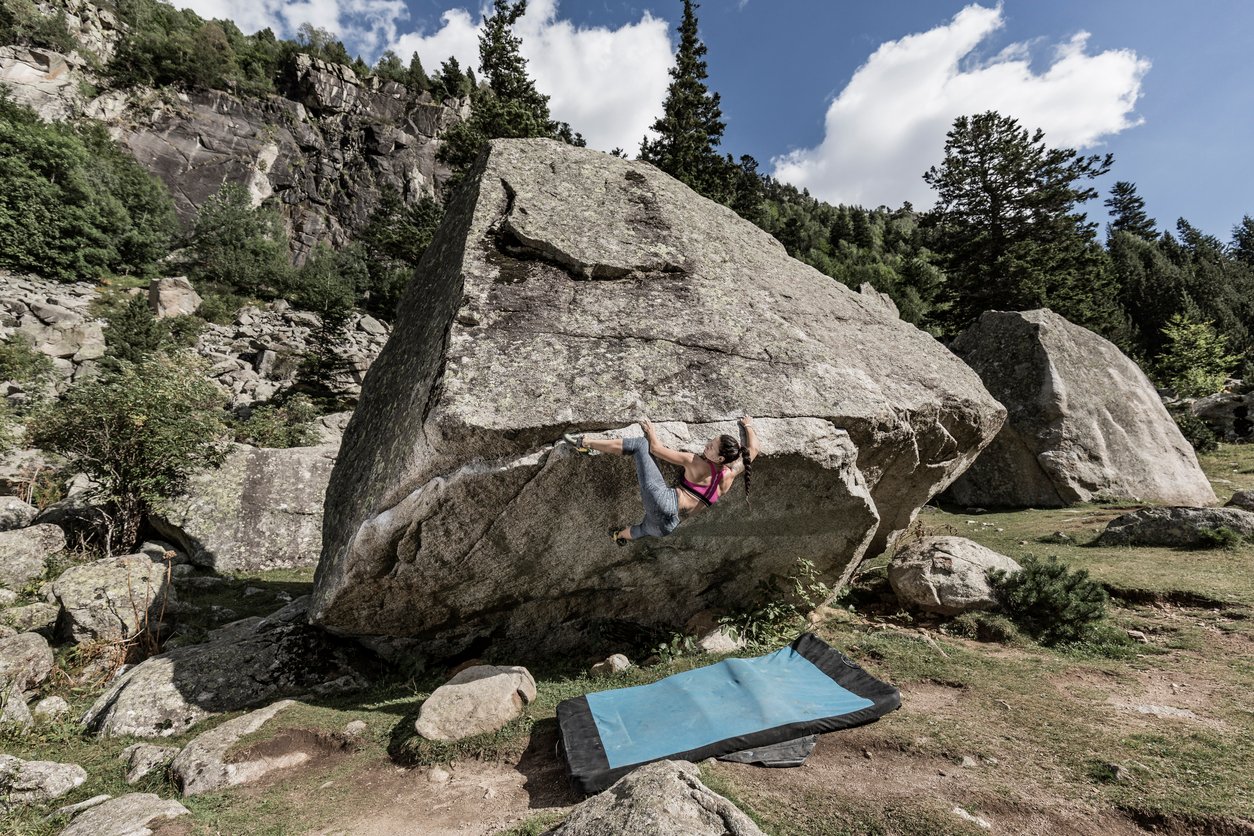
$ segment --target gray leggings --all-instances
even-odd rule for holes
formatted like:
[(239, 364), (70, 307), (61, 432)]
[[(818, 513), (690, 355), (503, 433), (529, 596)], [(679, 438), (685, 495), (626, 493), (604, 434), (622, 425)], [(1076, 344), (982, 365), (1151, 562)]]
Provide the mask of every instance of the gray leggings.
[(668, 486), (649, 452), (647, 439), (640, 437), (622, 438), (623, 453), (632, 455), (635, 463), (645, 515), (641, 523), (631, 526), (631, 535), (633, 539), (652, 536), (659, 537), (668, 535), (680, 523), (676, 490)]

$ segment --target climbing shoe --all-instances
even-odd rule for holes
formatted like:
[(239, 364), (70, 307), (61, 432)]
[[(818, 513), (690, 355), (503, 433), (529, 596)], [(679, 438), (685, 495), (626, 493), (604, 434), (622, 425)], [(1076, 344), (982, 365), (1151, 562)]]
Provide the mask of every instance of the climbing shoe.
[(574, 433), (565, 433), (561, 439), (573, 448), (574, 452), (583, 455), (596, 455), (597, 451), (583, 445), (583, 435)]
[(623, 546), (630, 542), (629, 538), (620, 536), (621, 527), (612, 526), (608, 528), (608, 533), (618, 546)]

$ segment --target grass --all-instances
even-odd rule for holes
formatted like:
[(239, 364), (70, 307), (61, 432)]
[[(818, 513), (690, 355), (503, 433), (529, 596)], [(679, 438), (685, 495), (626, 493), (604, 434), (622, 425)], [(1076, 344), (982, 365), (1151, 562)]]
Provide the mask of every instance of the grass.
[[(951, 812), (958, 805), (1008, 832), (1046, 809), (1203, 833), (1254, 819), (1254, 714), (1246, 698), (1254, 687), (1254, 544), (1211, 550), (1093, 547), (1089, 542), (1126, 507), (1099, 503), (1065, 509), (968, 514), (929, 510), (920, 523), (938, 531), (946, 527), (1012, 557), (1055, 555), (1072, 567), (1085, 568), (1116, 596), (1102, 628), (1087, 641), (1046, 649), (989, 616), (956, 623), (899, 612), (884, 596), (886, 556), (864, 567), (859, 584), (816, 630), (824, 639), (903, 692), (903, 708), (869, 726), (825, 737), (818, 753), (854, 754), (843, 777), (813, 763), (800, 770), (761, 770), (721, 763), (702, 764), (703, 780), (748, 813), (768, 834), (966, 834), (983, 832)], [(355, 748), (256, 792), (241, 788), (181, 800), (192, 812), (186, 825), (195, 833), (290, 834), (346, 823), (361, 804), (360, 778), (370, 770), (479, 761), (518, 764), (522, 758), (552, 758), (535, 746), (555, 736), (555, 707), (563, 699), (597, 690), (642, 684), (717, 660), (707, 656), (682, 656), (654, 666), (592, 680), (581, 661), (533, 667), (539, 697), (518, 718), (496, 733), (447, 744), (417, 738), (412, 727), (423, 699), (444, 680), (444, 670), (395, 677), (364, 693), (299, 702), (238, 747), (253, 746), (289, 727), (337, 734), (353, 719), (368, 724)], [(42, 836), (58, 832), (65, 822), (42, 819), (49, 809), (100, 794), (145, 791), (176, 798), (176, 789), (162, 776), (127, 788), (118, 754), (133, 740), (86, 739), (71, 720), (39, 727), (33, 735), (0, 737), (0, 749), (20, 757), (76, 762), (89, 771), (89, 782), (47, 808), (12, 812), (0, 819), (0, 832)], [(213, 606), (229, 608), (239, 617), (273, 611), (280, 590), (295, 598), (309, 591), (313, 569), (244, 575), (218, 587), (180, 594), (206, 614)], [(1254, 450), (1224, 445), (1201, 461), (1218, 491), (1254, 488)], [(79, 717), (97, 694), (56, 675), (44, 691), (66, 697)], [(542, 833), (562, 818), (564, 809), (540, 809), (505, 833), (515, 836)], [(1128, 708), (1140, 704), (1179, 706), (1195, 712), (1197, 720), (1153, 717)], [(239, 713), (204, 721), (192, 734), (157, 742), (177, 745)], [(874, 754), (879, 772), (859, 770), (862, 749)], [(975, 641), (984, 620), (998, 642)], [(1073, 542), (1040, 542), (1056, 531), (1066, 532)], [(1150, 644), (1128, 640), (1127, 630), (1142, 631)], [(247, 587), (263, 588), (265, 595), (243, 596)], [(1050, 820), (1049, 828), (1064, 833), (1067, 823)], [(977, 759), (978, 768), (960, 767), (964, 757)], [(1126, 780), (1115, 780), (1112, 765), (1120, 765)], [(948, 776), (932, 787), (939, 769)]]

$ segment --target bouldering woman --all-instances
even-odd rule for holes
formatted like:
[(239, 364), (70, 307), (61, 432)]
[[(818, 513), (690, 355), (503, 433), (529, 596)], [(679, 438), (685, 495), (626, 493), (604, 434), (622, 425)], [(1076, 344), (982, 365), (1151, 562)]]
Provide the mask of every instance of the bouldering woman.
[[(562, 438), (579, 453), (585, 455), (604, 453), (633, 456), (646, 517), (638, 524), (621, 528), (611, 527), (608, 532), (619, 546), (635, 539), (666, 536), (677, 527), (682, 519), (715, 502), (730, 489), (738, 475), (744, 472), (746, 493), (749, 487), (751, 462), (759, 452), (751, 416), (745, 416), (738, 420), (746, 438), (743, 445), (731, 435), (723, 434), (709, 441), (700, 454), (673, 450), (660, 443), (652, 423), (647, 420), (640, 422), (645, 436), (620, 439), (594, 439), (578, 434), (567, 434)], [(651, 454), (669, 463), (681, 466), (684, 470), (675, 485), (668, 487)]]

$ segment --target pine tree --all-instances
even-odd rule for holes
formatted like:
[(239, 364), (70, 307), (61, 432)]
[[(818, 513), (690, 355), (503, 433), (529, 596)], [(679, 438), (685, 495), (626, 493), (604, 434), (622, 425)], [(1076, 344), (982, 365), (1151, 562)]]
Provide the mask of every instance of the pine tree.
[(1144, 200), (1137, 194), (1135, 184), (1130, 182), (1118, 181), (1113, 186), (1110, 197), (1103, 204), (1111, 209), (1111, 216), (1115, 219), (1108, 224), (1108, 236), (1115, 231), (1124, 231), (1153, 242), (1157, 237), (1154, 219), (1148, 217), (1144, 209)]
[(552, 119), (548, 107), (549, 97), (540, 93), (527, 73), (527, 61), (520, 54), (521, 40), (511, 28), (526, 11), (526, 0), (494, 0), (493, 14), (486, 19), (479, 37), (480, 69), (486, 83), (483, 87), (475, 85), (472, 73), (467, 82), (472, 100), (471, 119), (454, 126), (445, 136), (439, 154), (440, 160), (464, 171), (474, 160), (484, 142), (496, 138), (550, 137), (578, 145), (584, 145), (582, 137), (572, 131), (569, 125)]
[(431, 90), (432, 84), (425, 71), (418, 53), (416, 51), (412, 53), (409, 65), (406, 72), (405, 83), (408, 87), (419, 92)]
[(704, 59), (707, 49), (698, 36), (698, 25), (693, 0), (684, 0), (683, 16), (679, 26), (680, 42), (675, 65), (670, 71), (671, 81), (664, 104), (664, 113), (652, 126), (656, 139), (643, 138), (638, 159), (648, 161), (707, 197), (725, 202), (728, 195), (729, 166), (717, 152), (726, 125), (722, 120), (719, 94), (710, 92), (706, 83), (708, 75)]
[(1231, 248), (1232, 254), (1236, 259), (1249, 267), (1254, 269), (1254, 219), (1245, 214), (1239, 224), (1234, 227)]
[(970, 117), (958, 117), (948, 134), (942, 167), (933, 166), (922, 176), (938, 192), (938, 201), (928, 220), (939, 229), (935, 244), (949, 276), (951, 328), (961, 329), (985, 309), (1024, 310), (1047, 306), (1076, 323), (1090, 327), (1121, 345), (1127, 344), (1126, 320), (1117, 303), (1104, 251), (1096, 241), (1096, 223), (1090, 222), (1076, 206), (1097, 196), (1097, 191), (1080, 183), (1106, 174), (1113, 163), (1113, 155), (1078, 157), (1076, 150), (1046, 148), (1042, 129), (1031, 134), (1014, 119), (991, 111)]

